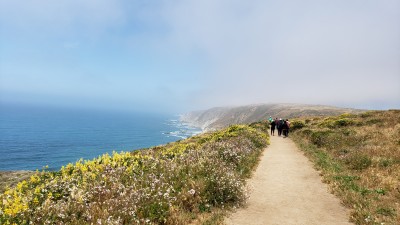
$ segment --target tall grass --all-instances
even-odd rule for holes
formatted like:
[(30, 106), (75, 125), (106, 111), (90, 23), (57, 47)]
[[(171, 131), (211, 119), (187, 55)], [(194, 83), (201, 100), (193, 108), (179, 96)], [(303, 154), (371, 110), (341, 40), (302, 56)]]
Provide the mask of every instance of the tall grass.
[(217, 212), (223, 212), (224, 208), (239, 205), (246, 200), (245, 184), (245, 178), (249, 177), (252, 170), (256, 165), (263, 148), (268, 144), (268, 138), (265, 134), (250, 126), (236, 125), (220, 131), (197, 136), (163, 146), (131, 152), (114, 153), (110, 156), (106, 154), (92, 160), (82, 161), (67, 165), (57, 172), (38, 172), (0, 195), (0, 224), (186, 224), (198, 221), (207, 221), (207, 214), (214, 221), (222, 218)]
[(316, 167), (322, 172), (325, 181), (332, 187), (333, 192), (341, 198), (343, 203), (352, 210), (351, 220), (357, 224), (400, 224), (400, 110), (390, 110), (388, 111), (372, 111), (357, 115), (345, 114), (335, 117), (299, 119), (301, 126), (293, 132), (292, 137), (295, 141), (315, 163)]

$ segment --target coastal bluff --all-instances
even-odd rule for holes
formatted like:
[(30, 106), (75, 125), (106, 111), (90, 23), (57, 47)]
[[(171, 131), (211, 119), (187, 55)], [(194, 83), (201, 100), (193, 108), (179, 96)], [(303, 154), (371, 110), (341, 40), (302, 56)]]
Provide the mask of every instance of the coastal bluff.
[(193, 126), (198, 127), (206, 131), (214, 130), (226, 127), (233, 124), (246, 124), (264, 120), (268, 120), (269, 116), (281, 118), (292, 118), (308, 116), (334, 116), (346, 113), (359, 113), (364, 111), (364, 110), (348, 108), (343, 108), (321, 105), (297, 104), (258, 104), (254, 105), (250, 105), (233, 107), (217, 107), (209, 109), (189, 112), (181, 115), (180, 120)]

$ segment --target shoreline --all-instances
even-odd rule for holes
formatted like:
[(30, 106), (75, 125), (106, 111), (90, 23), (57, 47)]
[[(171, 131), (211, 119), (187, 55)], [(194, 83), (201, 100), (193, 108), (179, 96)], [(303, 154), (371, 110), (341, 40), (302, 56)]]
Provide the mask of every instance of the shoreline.
[[(23, 180), (27, 179), (33, 174), (37, 171), (35, 170), (0, 170), (0, 193), (3, 193), (6, 189), (8, 187), (13, 187), (18, 183)], [(198, 129), (201, 131), (197, 132), (193, 132), (190, 136), (194, 136), (206, 133), (214, 130), (216, 130), (212, 128), (208, 128), (205, 126), (199, 126), (199, 125), (183, 119), (183, 115), (179, 115), (178, 119), (180, 123), (189, 128)], [(180, 137), (184, 139), (188, 138), (187, 136), (186, 138)], [(140, 149), (136, 149), (134, 150), (138, 150)], [(177, 128), (179, 128), (178, 125)]]
[(198, 128), (196, 129), (201, 129), (201, 134), (217, 130), (217, 128), (212, 127), (208, 127), (215, 121), (209, 121), (209, 123), (201, 124), (197, 122), (195, 122), (195, 120), (188, 118), (191, 117), (186, 114), (182, 114), (180, 115), (179, 116), (179, 121), (183, 124), (189, 127)]
[[(7, 187), (13, 187), (22, 180), (27, 179), (33, 174), (37, 171), (35, 170), (0, 170), (0, 194), (4, 192), (5, 191)], [(186, 121), (181, 120), (181, 118), (179, 115), (179, 123), (180, 123), (189, 128), (188, 130), (190, 130), (190, 128), (198, 129), (202, 130), (198, 132), (193, 132), (189, 137), (185, 137), (179, 136), (180, 138), (185, 139), (194, 136), (206, 133), (209, 130), (205, 130)], [(142, 149), (144, 148), (137, 148), (139, 149), (130, 150), (133, 151)], [(180, 131), (178, 126), (174, 127), (178, 128), (178, 132)], [(165, 145), (169, 143), (164, 143), (160, 145)], [(152, 147), (154, 146), (149, 146), (144, 149)], [(53, 171), (57, 171), (60, 169), (57, 169)], [(187, 132), (184, 133), (187, 134)], [(163, 134), (166, 135), (168, 134)]]

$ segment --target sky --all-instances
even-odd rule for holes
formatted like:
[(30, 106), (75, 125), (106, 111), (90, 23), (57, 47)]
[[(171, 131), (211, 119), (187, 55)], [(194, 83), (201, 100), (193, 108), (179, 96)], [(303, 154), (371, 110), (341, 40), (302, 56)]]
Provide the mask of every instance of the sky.
[(295, 103), (318, 104), (368, 109), (381, 109), (400, 108), (400, 0), (306, 0), (302, 1), (234, 0), (145, 0), (38, 0), (0, 0), (0, 103), (11, 103), (139, 111), (182, 112), (220, 106), (229, 106), (265, 103)]

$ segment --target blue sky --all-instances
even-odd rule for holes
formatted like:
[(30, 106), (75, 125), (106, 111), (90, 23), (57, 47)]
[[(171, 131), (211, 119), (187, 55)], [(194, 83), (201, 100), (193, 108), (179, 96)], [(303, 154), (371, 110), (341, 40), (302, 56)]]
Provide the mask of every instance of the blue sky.
[(210, 0), (198, 1), (162, 0), (132, 1), (82, 0), (24, 0), (0, 0), (0, 102), (123, 110), (168, 111), (176, 112), (220, 106), (262, 103), (305, 103), (376, 109), (400, 108), (400, 2), (395, 0), (379, 1), (315, 1)]

